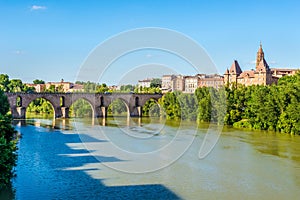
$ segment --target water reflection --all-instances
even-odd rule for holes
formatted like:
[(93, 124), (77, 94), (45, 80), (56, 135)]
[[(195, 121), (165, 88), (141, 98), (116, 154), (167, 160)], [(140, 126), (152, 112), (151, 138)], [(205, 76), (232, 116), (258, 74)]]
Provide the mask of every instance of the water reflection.
[[(49, 129), (48, 127), (52, 122), (41, 120), (36, 120), (40, 123), (31, 123), (38, 126), (33, 126), (29, 125), (22, 127), (17, 127), (23, 136), (20, 144), (17, 171), (17, 177), (14, 183), (16, 190), (16, 198), (19, 199), (103, 199), (157, 199), (161, 198), (168, 199), (179, 199), (180, 197), (163, 185), (157, 183), (132, 185), (134, 184), (114, 186), (113, 187), (105, 185), (102, 178), (96, 178), (89, 175), (99, 168), (99, 160), (92, 156), (84, 147), (77, 133), (73, 133), (69, 131), (63, 132), (57, 129), (59, 127), (69, 127), (69, 120), (55, 120), (54, 125), (55, 129)], [(121, 163), (125, 162), (114, 156), (102, 156), (100, 162), (116, 162)], [(94, 138), (86, 138), (86, 141), (95, 142)], [(96, 142), (106, 143), (106, 140)], [(85, 137), (89, 137), (87, 134)]]
[(26, 124), (26, 120), (20, 120), (14, 119), (16, 120), (12, 120), (12, 124), (15, 126), (25, 126)]
[[(18, 176), (14, 183), (17, 199), (101, 199), (105, 198), (116, 199), (176, 199), (180, 198), (187, 199), (237, 199), (241, 198), (252, 199), (281, 199), (286, 198), (297, 199), (300, 194), (300, 160), (299, 156), (300, 148), (300, 137), (296, 136), (266, 132), (259, 132), (243, 131), (225, 127), (218, 143), (209, 156), (202, 160), (197, 158), (201, 142), (210, 124), (200, 124), (196, 139), (190, 149), (178, 160), (168, 167), (156, 172), (137, 175), (122, 173), (108, 168), (103, 164), (110, 163), (117, 165), (124, 165), (135, 160), (127, 160), (112, 152), (108, 155), (98, 154), (99, 158), (94, 158), (82, 143), (81, 138), (85, 141), (87, 145), (96, 143), (103, 146), (107, 145), (108, 141), (104, 138), (100, 140), (87, 133), (78, 136), (76, 129), (80, 128), (86, 131), (90, 128), (104, 128), (108, 130), (111, 137), (117, 136), (116, 130), (123, 129), (135, 131), (151, 132), (153, 127), (164, 126), (164, 130), (158, 135), (152, 137), (154, 143), (128, 143), (118, 136), (120, 144), (130, 148), (136, 148), (142, 151), (148, 150), (161, 144), (165, 137), (172, 137), (180, 125), (183, 134), (187, 137), (193, 136), (188, 131), (198, 126), (193, 122), (162, 121), (158, 118), (138, 118), (116, 117), (104, 119), (62, 119), (52, 120), (42, 119), (28, 120), (25, 127), (24, 121), (17, 128), (23, 136), (20, 142), (20, 154), (17, 170)], [(145, 164), (150, 164), (156, 160), (155, 158)]]
[(15, 188), (14, 190), (12, 186), (8, 186), (7, 188), (2, 188), (0, 191), (0, 199), (3, 200), (10, 200), (15, 199)]
[(286, 159), (297, 161), (295, 162), (300, 163), (300, 155), (296, 152), (300, 152), (300, 137), (297, 135), (286, 134), (273, 132), (269, 131), (244, 131), (242, 135), (240, 131), (231, 129), (230, 135), (239, 138), (239, 140), (244, 142), (249, 143), (259, 152), (265, 155), (275, 156), (283, 158), (288, 158)]

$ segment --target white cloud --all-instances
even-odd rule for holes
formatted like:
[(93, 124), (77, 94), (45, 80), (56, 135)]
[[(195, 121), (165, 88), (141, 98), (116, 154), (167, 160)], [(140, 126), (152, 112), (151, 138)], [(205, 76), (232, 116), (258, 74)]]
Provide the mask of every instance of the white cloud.
[(33, 6), (32, 5), (30, 9), (31, 11), (40, 10), (44, 10), (48, 8), (45, 6), (34, 5)]
[(146, 54), (146, 57), (149, 58), (153, 57), (153, 55), (151, 54)]

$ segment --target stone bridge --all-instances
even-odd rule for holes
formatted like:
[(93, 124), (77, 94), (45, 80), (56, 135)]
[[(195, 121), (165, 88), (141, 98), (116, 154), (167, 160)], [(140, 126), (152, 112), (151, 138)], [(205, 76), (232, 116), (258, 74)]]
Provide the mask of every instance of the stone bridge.
[(87, 101), (91, 106), (93, 113), (93, 117), (107, 117), (107, 108), (113, 101), (117, 99), (121, 99), (125, 104), (127, 108), (128, 116), (135, 117), (142, 117), (142, 107), (148, 100), (153, 99), (157, 101), (163, 96), (160, 94), (139, 94), (117, 93), (102, 94), (94, 93), (4, 93), (8, 98), (11, 110), (12, 117), (15, 119), (22, 119), (26, 118), (26, 109), (30, 103), (37, 98), (41, 98), (45, 99), (49, 101), (53, 107), (54, 111), (54, 118), (69, 118), (69, 109), (73, 103), (79, 99), (83, 99)]

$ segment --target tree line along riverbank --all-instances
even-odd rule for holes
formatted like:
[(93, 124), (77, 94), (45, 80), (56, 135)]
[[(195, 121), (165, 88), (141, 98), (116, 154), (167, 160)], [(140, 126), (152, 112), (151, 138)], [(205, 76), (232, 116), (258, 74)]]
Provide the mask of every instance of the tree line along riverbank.
[(17, 134), (11, 124), (11, 116), (7, 114), (10, 108), (7, 99), (2, 90), (0, 90), (0, 145), (0, 191), (5, 188), (10, 186), (11, 182), (11, 179), (14, 175), (13, 168), (16, 164), (16, 160), (17, 156), (16, 152), (17, 148), (16, 146), (17, 142)]
[[(241, 128), (245, 128), (263, 130), (268, 130), (286, 133), (296, 134), (300, 134), (300, 111), (299, 107), (300, 97), (300, 72), (292, 76), (287, 76), (280, 78), (277, 85), (267, 85), (269, 86), (255, 85), (246, 87), (242, 85), (228, 85), (221, 89), (217, 90), (213, 88), (202, 87), (197, 89), (194, 94), (188, 94), (180, 92), (172, 92), (166, 93), (157, 103), (153, 100), (147, 102), (143, 107), (143, 116), (157, 116), (161, 115), (169, 119), (188, 120), (200, 122), (214, 122)], [(0, 77), (0, 87), (5, 91), (22, 91), (31, 90), (19, 80), (9, 80), (9, 76), (1, 74)], [(79, 100), (73, 104), (70, 110), (70, 116), (77, 117), (92, 116), (91, 106), (84, 100)], [(37, 99), (30, 103), (26, 111), (38, 113), (52, 113), (53, 109), (50, 103), (44, 99)], [(120, 99), (112, 103), (108, 110), (111, 115), (123, 114), (127, 112), (127, 108)], [(99, 84), (88, 82), (82, 82), (85, 92), (92, 92), (107, 91), (108, 87), (104, 84)], [(152, 84), (153, 89), (145, 88), (137, 88), (141, 91), (152, 91), (159, 92), (158, 89), (159, 84)], [(136, 89), (133, 85), (121, 86), (121, 92), (128, 92)]]

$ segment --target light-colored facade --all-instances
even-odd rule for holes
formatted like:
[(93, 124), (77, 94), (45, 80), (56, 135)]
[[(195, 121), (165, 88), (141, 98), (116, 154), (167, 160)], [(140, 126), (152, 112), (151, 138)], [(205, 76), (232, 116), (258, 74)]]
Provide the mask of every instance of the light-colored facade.
[(199, 79), (200, 79), (197, 75), (195, 76), (185, 76), (185, 88), (184, 92), (187, 93), (194, 93), (195, 91), (198, 87)]
[(139, 89), (141, 87), (150, 87), (151, 81), (154, 79), (146, 79), (144, 80), (140, 80), (138, 81), (138, 85)]
[(185, 93), (194, 93), (197, 88), (200, 87), (213, 87), (217, 89), (224, 85), (224, 77), (216, 74), (210, 75), (202, 74), (198, 74), (194, 76), (170, 75), (164, 75), (162, 78), (162, 92), (164, 93), (176, 91), (181, 91)]
[(70, 82), (64, 82), (63, 78), (60, 82), (49, 82), (45, 84), (46, 88), (47, 89), (48, 89), (52, 86), (54, 86), (56, 90), (59, 90), (64, 92), (68, 92), (70, 88), (71, 89), (72, 88), (74, 84)]
[(161, 87), (162, 93), (165, 93), (173, 91), (173, 81), (175, 77), (175, 75), (163, 75), (162, 78), (162, 89)]
[(71, 88), (70, 88), (65, 92), (73, 92), (71, 93), (76, 92), (84, 92), (84, 86), (80, 84), (73, 84), (72, 83)]
[(172, 91), (184, 91), (185, 89), (185, 77), (181, 75), (178, 75), (173, 78)]
[(164, 75), (162, 78), (162, 89), (161, 87), (162, 93), (164, 93), (176, 91), (184, 91), (185, 89), (185, 77), (181, 75)]
[(63, 78), (61, 81), (62, 82), (50, 82), (43, 84), (29, 84), (31, 83), (25, 84), (30, 87), (34, 87), (36, 92), (44, 92), (52, 86), (54, 86), (56, 90), (56, 91), (67, 92), (83, 92), (84, 90), (83, 85), (79, 84), (75, 84), (70, 82), (64, 82)]
[(202, 74), (197, 76), (199, 77), (198, 87), (212, 87), (216, 89), (217, 89), (223, 86), (224, 84), (224, 77), (216, 74), (212, 75), (204, 75)]
[(27, 87), (31, 87), (35, 88), (35, 92), (43, 92), (44, 91), (46, 87), (45, 84), (36, 84), (26, 83), (25, 85), (29, 86)]
[(273, 77), (275, 77), (280, 78), (284, 76), (288, 76), (295, 75), (299, 69), (285, 69), (273, 68), (271, 69)]

